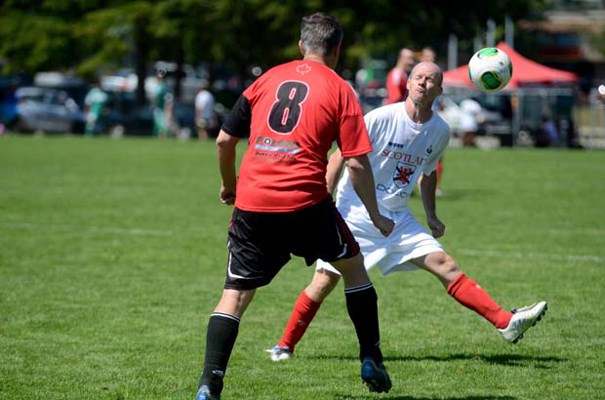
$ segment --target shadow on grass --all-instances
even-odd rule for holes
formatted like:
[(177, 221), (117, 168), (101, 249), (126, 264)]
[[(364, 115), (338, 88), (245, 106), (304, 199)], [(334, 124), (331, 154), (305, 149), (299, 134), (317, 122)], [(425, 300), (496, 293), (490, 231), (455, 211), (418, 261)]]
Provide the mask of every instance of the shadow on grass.
[[(424, 397), (402, 396), (397, 396), (381, 395), (380, 399), (391, 400), (517, 400), (517, 397), (505, 396), (476, 396), (454, 397)], [(354, 396), (344, 395), (337, 395), (333, 398), (336, 400), (375, 400), (376, 396), (366, 395)]]
[(385, 357), (385, 361), (432, 361), (443, 362), (463, 360), (473, 360), (495, 365), (514, 366), (524, 366), (531, 365), (535, 367), (548, 369), (551, 368), (553, 363), (558, 363), (568, 361), (560, 357), (548, 356), (520, 355), (516, 354), (489, 355), (467, 354), (461, 353), (459, 354), (451, 354), (440, 356), (431, 356), (431, 355), (415, 357), (416, 356), (392, 357)]
[[(427, 356), (385, 356), (385, 362), (397, 362), (401, 361), (408, 362), (413, 362), (432, 361), (439, 362), (462, 361), (466, 360), (484, 362), (490, 364), (508, 366), (532, 366), (535, 368), (549, 369), (554, 367), (554, 364), (568, 361), (567, 359), (551, 356), (540, 356), (512, 354), (494, 355), (483, 355), (458, 353), (460, 354), (451, 354), (439, 356), (425, 355)], [(346, 356), (331, 356), (327, 355), (315, 357), (314, 356), (304, 357), (310, 359), (330, 359), (355, 360), (358, 358)]]

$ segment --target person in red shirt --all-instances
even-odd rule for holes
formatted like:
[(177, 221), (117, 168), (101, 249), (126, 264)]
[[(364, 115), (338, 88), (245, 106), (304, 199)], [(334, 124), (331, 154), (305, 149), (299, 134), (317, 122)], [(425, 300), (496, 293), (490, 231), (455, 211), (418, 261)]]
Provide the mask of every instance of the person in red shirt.
[[(209, 318), (203, 371), (198, 387), (197, 400), (220, 399), (227, 365), (238, 334), (240, 320), (258, 288), (268, 284), (293, 255), (303, 257), (309, 266), (319, 259), (330, 263), (343, 275), (347, 310), (358, 336), (362, 380), (373, 392), (388, 392), (392, 385), (384, 364), (379, 344), (380, 340), (376, 292), (367, 274), (359, 247), (335, 205), (327, 188), (326, 176), (329, 151), (335, 141), (344, 157), (356, 191), (370, 215), (375, 227), (386, 237), (394, 228), (394, 222), (380, 214), (375, 194), (373, 177), (367, 155), (372, 149), (360, 106), (353, 90), (333, 69), (338, 61), (343, 33), (337, 20), (321, 12), (302, 18), (299, 48), (304, 58), (273, 67), (259, 78), (239, 97), (216, 140), (218, 159), (222, 182), (219, 195), (222, 203), (235, 206), (228, 229), (228, 251), (227, 274), (222, 297)], [(238, 176), (236, 172), (236, 145), (242, 138), (249, 142), (241, 163)]]
[(395, 67), (391, 69), (387, 75), (386, 81), (387, 97), (384, 102), (384, 104), (390, 104), (402, 101), (407, 97), (407, 82), (408, 76), (416, 61), (414, 51), (408, 48), (404, 48), (400, 50)]

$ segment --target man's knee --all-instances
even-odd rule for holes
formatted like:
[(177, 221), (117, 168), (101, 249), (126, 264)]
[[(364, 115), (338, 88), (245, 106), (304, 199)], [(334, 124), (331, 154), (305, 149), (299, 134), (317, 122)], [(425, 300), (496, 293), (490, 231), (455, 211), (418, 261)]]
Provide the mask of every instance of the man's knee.
[(314, 275), (313, 279), (311, 283), (306, 289), (307, 295), (313, 300), (317, 302), (321, 302), (326, 297), (330, 294), (337, 285), (340, 280), (340, 275), (330, 271), (323, 269), (319, 269)]
[(361, 253), (359, 253), (355, 256), (347, 259), (342, 259), (332, 263), (332, 264), (341, 274), (346, 287), (356, 286), (368, 283), (370, 280), (364, 265), (364, 259)]
[(455, 260), (448, 254), (444, 252), (437, 252), (429, 255), (425, 260), (427, 268), (436, 275), (446, 284), (456, 279), (462, 272), (459, 268)]
[(219, 303), (215, 309), (215, 312), (222, 312), (239, 317), (241, 317), (254, 297), (255, 289), (249, 290), (224, 289)]

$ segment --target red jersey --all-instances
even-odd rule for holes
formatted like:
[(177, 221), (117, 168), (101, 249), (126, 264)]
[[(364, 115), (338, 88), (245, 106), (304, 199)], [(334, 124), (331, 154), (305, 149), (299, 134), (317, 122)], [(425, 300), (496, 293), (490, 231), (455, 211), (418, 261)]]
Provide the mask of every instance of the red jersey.
[(261, 76), (243, 93), (223, 128), (229, 134), (240, 137), (249, 137), (249, 144), (240, 166), (235, 206), (241, 210), (261, 212), (284, 212), (298, 210), (320, 202), (330, 195), (327, 191), (325, 178), (329, 152), (335, 140), (345, 158), (370, 153), (372, 148), (363, 118), (362, 110), (351, 86), (326, 65), (312, 61), (298, 60), (276, 66)]
[(389, 71), (386, 80), (387, 98), (384, 104), (391, 104), (396, 102), (403, 101), (407, 95), (407, 74), (397, 68), (394, 68)]

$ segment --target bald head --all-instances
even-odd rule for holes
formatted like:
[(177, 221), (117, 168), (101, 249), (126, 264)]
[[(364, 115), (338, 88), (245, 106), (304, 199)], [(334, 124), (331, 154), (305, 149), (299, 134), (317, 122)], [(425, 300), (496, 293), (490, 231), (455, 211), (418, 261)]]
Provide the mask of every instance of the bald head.
[(424, 61), (415, 65), (412, 70), (409, 76), (413, 76), (417, 73), (422, 73), (423, 75), (432, 76), (434, 77), (436, 86), (441, 87), (443, 80), (443, 74), (440, 68), (436, 63), (429, 61)]

